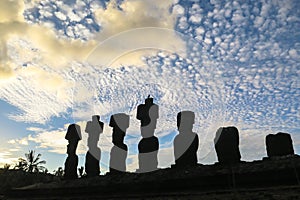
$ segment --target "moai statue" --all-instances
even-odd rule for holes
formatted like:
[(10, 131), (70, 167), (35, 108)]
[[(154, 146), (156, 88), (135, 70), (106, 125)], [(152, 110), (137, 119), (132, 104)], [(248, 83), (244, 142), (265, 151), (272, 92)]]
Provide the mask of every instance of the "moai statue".
[(113, 128), (112, 139), (112, 141), (114, 145), (111, 150), (110, 155), (110, 173), (112, 174), (116, 174), (127, 171), (126, 170), (126, 161), (128, 149), (126, 144), (124, 144), (124, 138), (126, 134), (126, 131), (129, 126), (129, 119), (130, 119), (129, 115), (127, 115), (123, 113), (119, 113), (111, 116), (109, 126)]
[(280, 156), (293, 155), (294, 155), (294, 152), (292, 140), (291, 136), (287, 133), (282, 133), (280, 132), (276, 134), (270, 134), (266, 136), (266, 148), (268, 157)]
[(222, 127), (217, 130), (216, 136), (214, 140), (216, 153), (217, 153), (218, 160), (220, 164), (235, 164), (240, 162), (241, 157), (239, 149), (239, 133), (237, 128), (235, 127)]
[(88, 134), (88, 139), (87, 143), (88, 147), (88, 151), (86, 155), (85, 170), (88, 177), (92, 177), (97, 176), (100, 174), (100, 163), (99, 163), (101, 156), (101, 151), (99, 147), (98, 148), (98, 143), (100, 135), (103, 131), (103, 129), (104, 123), (100, 121), (99, 122), (100, 118), (98, 115), (94, 115), (93, 117), (92, 115), (92, 121), (88, 121), (86, 127), (85, 132), (89, 133)]
[(199, 139), (197, 134), (192, 131), (194, 122), (195, 122), (195, 116), (194, 112), (190, 111), (183, 111), (178, 113), (177, 118), (177, 126), (179, 133), (175, 138), (174, 141), (174, 146), (175, 166), (173, 167), (179, 167), (196, 166), (197, 164), (197, 152), (199, 144)]
[(158, 138), (154, 136), (154, 132), (156, 128), (157, 120), (159, 117), (159, 106), (153, 103), (153, 98), (150, 98), (150, 94), (146, 100), (145, 99), (145, 104), (140, 104), (137, 109), (137, 119), (141, 121), (141, 134), (143, 138), (141, 140), (138, 145), (139, 155), (139, 168), (136, 172), (149, 172), (157, 169), (158, 161), (157, 156), (159, 147), (159, 143)]
[(74, 179), (78, 178), (77, 172), (78, 160), (78, 156), (76, 155), (76, 151), (78, 144), (79, 140), (81, 140), (81, 130), (79, 125), (75, 124), (70, 124), (67, 130), (67, 135), (66, 133), (65, 139), (68, 140), (67, 151), (68, 156), (65, 162), (65, 173), (64, 177), (67, 179)]

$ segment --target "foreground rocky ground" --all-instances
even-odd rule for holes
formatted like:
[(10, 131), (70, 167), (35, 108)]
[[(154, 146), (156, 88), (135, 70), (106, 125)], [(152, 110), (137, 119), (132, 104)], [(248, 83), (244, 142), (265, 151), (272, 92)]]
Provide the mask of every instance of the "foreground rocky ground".
[(270, 159), (265, 159), (261, 161), (243, 162), (234, 166), (224, 166), (216, 164), (212, 165), (201, 165), (192, 168), (178, 169), (171, 168), (158, 170), (153, 172), (143, 174), (127, 173), (116, 175), (108, 175), (91, 178), (84, 178), (70, 181), (64, 180), (59, 180), (48, 183), (35, 184), (26, 187), (9, 190), (5, 195), (3, 199), (300, 199), (300, 184), (299, 180), (300, 168), (300, 159), (298, 155), (278, 158)]

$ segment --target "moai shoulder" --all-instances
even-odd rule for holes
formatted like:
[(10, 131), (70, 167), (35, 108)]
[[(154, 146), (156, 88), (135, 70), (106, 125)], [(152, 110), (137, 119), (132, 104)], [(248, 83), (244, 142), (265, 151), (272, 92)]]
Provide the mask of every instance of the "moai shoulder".
[(68, 126), (67, 132), (65, 138), (65, 139), (69, 141), (72, 140), (81, 140), (82, 137), (81, 132), (80, 126), (76, 124), (72, 124)]
[(177, 114), (177, 126), (179, 133), (175, 138), (174, 141), (174, 150), (175, 162), (175, 166), (171, 166), (176, 168), (180, 167), (184, 167), (193, 166), (197, 165), (197, 152), (199, 145), (199, 138), (197, 134), (193, 132), (193, 126), (195, 122), (195, 116), (194, 112), (190, 111), (182, 111)]
[(130, 118), (129, 115), (128, 115), (124, 113), (118, 113), (113, 115), (112, 115), (110, 119), (109, 126), (113, 128), (118, 128), (124, 132), (126, 131), (126, 130), (129, 126), (129, 122)]
[(96, 115), (92, 116), (92, 121), (89, 121), (87, 122), (85, 132), (90, 133), (96, 134), (97, 133), (102, 133), (103, 131), (104, 124), (101, 120), (100, 122), (100, 117), (99, 115)]

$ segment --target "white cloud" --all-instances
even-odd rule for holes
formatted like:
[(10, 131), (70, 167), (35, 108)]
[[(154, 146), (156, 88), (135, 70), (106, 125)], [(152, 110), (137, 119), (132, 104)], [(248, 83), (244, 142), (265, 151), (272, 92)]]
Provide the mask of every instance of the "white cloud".
[[(112, 1), (108, 4), (106, 9), (100, 9), (95, 12), (98, 21), (103, 28), (103, 30), (100, 36), (102, 38), (101, 40), (105, 39), (110, 36), (114, 35), (127, 30), (144, 27), (150, 27), (173, 28), (175, 18), (168, 10), (172, 4), (172, 1), (170, 0), (155, 3), (149, 0), (141, 1), (129, 0), (124, 2), (117, 6), (116, 1)], [(119, 5), (121, 9), (117, 9)]]
[(244, 18), (241, 13), (235, 12), (235, 14), (234, 12), (232, 16), (232, 20), (236, 25), (240, 25), (241, 23), (244, 19)]
[[(42, 55), (38, 63), (42, 65), (48, 64), (52, 67), (57, 66), (63, 66), (71, 59), (82, 59), (93, 46), (93, 42), (72, 41), (59, 39), (56, 36), (54, 31), (39, 25), (33, 25), (26, 22), (23, 17), (24, 5), (23, 1), (19, 0), (10, 1), (6, 0), (0, 4), (4, 4), (0, 7), (0, 12), (6, 14), (0, 17), (0, 33), (1, 39), (0, 43), (1, 55), (0, 72), (1, 72), (0, 76), (5, 77), (13, 75), (20, 67), (15, 61), (15, 60), (11, 58), (13, 55), (9, 54), (8, 44), (10, 39), (16, 36), (23, 39), (30, 41), (34, 49), (40, 50), (40, 55)], [(13, 47), (18, 49), (18, 46)], [(31, 61), (36, 63), (38, 61)], [(56, 57), (55, 61), (52, 60)]]
[(195, 24), (199, 24), (201, 21), (202, 16), (200, 15), (192, 15), (189, 19), (190, 22)]
[(59, 116), (61, 112), (65, 112), (72, 104), (72, 88), (68, 89), (67, 81), (60, 77), (57, 73), (53, 73), (49, 72), (33, 67), (29, 67), (24, 69), (22, 75), (20, 75), (18, 80), (7, 81), (1, 85), (0, 89), (1, 93), (0, 98), (4, 99), (9, 103), (18, 107), (22, 113), (12, 114), (11, 117), (19, 121), (36, 122), (44, 124), (53, 116)]
[[(120, 67), (120, 65), (133, 65), (144, 64), (141, 59), (150, 49), (151, 54), (159, 49), (167, 50), (173, 53), (179, 51), (184, 52), (185, 45), (179, 38), (173, 30), (163, 28), (173, 27), (174, 17), (168, 10), (172, 2), (167, 1), (162, 4), (155, 5), (147, 1), (126, 1), (121, 6), (123, 10), (119, 10), (114, 2), (111, 2), (105, 10), (98, 8), (94, 11), (104, 29), (96, 36), (100, 39), (106, 38), (114, 34), (134, 28), (148, 26), (155, 26), (159, 28), (149, 28), (144, 30), (138, 29), (120, 34), (116, 37), (111, 38), (107, 40), (91, 52), (96, 45), (95, 41), (83, 42), (79, 40), (70, 40), (57, 37), (56, 32), (47, 28), (37, 25), (27, 24), (22, 16), (17, 17), (18, 23), (15, 23), (10, 17), (4, 20), (10, 20), (8, 24), (11, 29), (6, 28), (6, 24), (0, 24), (0, 26), (4, 26), (0, 34), (4, 36), (4, 40), (0, 43), (3, 50), (3, 62), (0, 69), (1, 77), (15, 76), (8, 81), (4, 81), (0, 88), (1, 92), (0, 98), (4, 99), (21, 110), (19, 114), (10, 116), (16, 120), (31, 122), (46, 123), (52, 116), (60, 116), (61, 113), (66, 112), (68, 108), (81, 103), (89, 98), (89, 96), (80, 95), (96, 85), (84, 85), (77, 90), (74, 88), (74, 81), (79, 82), (72, 71), (75, 64), (70, 62), (72, 59), (82, 61), (90, 54), (88, 60), (93, 62), (93, 54), (96, 60), (96, 64)], [(70, 12), (70, 6), (58, 2), (55, 7), (62, 6), (55, 14), (63, 21), (65, 20), (63, 12)], [(67, 30), (67, 34), (72, 34), (73, 31), (78, 32), (86, 31), (85, 27), (81, 24), (77, 24), (71, 28)], [(25, 5), (21, 4), (13, 8), (15, 13), (23, 12)], [(45, 6), (45, 12), (53, 12), (51, 4), (44, 2)], [(89, 68), (96, 72), (97, 67), (93, 67)], [(117, 20), (112, 15), (122, 17)], [(125, 18), (127, 21), (118, 21)], [(163, 42), (157, 43), (160, 38)], [(143, 40), (146, 36), (149, 40)], [(138, 9), (143, 7), (148, 9)], [(102, 59), (99, 60), (99, 54)], [(28, 67), (22, 67), (23, 64)], [(12, 37), (13, 33), (16, 37)]]
[(6, 164), (12, 165), (16, 163), (18, 159), (19, 158), (13, 157), (13, 156), (11, 152), (6, 151), (2, 151), (1, 153), (0, 151), (0, 166), (1, 168)]
[[(161, 28), (157, 27), (148, 27), (142, 28), (134, 29), (126, 31), (107, 39), (99, 44), (88, 56), (87, 61), (92, 64), (96, 64), (101, 66), (118, 67), (123, 65), (126, 66), (132, 66), (130, 65), (139, 66), (144, 65), (142, 57), (150, 54), (150, 55), (160, 50), (167, 51), (173, 53), (178, 53), (184, 56), (185, 54), (185, 46), (184, 42), (179, 40), (180, 35), (170, 29)], [(103, 59), (98, 59), (100, 55)], [(161, 39), (161, 42), (156, 42)]]
[(292, 59), (299, 60), (299, 56), (297, 50), (295, 49), (290, 49), (289, 52), (289, 54)]
[(79, 16), (72, 11), (73, 12), (68, 13), (68, 17), (73, 21), (79, 22), (81, 19)]
[(204, 42), (208, 45), (212, 44), (212, 40), (208, 37), (205, 37)]
[(0, 16), (0, 23), (4, 23), (13, 21), (17, 21), (22, 20), (23, 16), (22, 15), (22, 10), (24, 7), (24, 3), (21, 1), (17, 0), (13, 0), (7, 1), (9, 0), (5, 0), (0, 2), (1, 13)]
[(202, 35), (206, 32), (205, 31), (203, 27), (199, 27), (195, 29), (197, 35)]
[(27, 138), (23, 138), (21, 139), (13, 139), (8, 141), (7, 143), (10, 144), (14, 144), (23, 145), (27, 146), (28, 145), (28, 141)]
[(62, 20), (66, 20), (67, 19), (66, 15), (61, 12), (55, 12), (55, 16), (59, 19)]
[(178, 15), (183, 15), (185, 13), (185, 9), (180, 5), (178, 5), (178, 4), (174, 6), (173, 9), (173, 13), (176, 13)]

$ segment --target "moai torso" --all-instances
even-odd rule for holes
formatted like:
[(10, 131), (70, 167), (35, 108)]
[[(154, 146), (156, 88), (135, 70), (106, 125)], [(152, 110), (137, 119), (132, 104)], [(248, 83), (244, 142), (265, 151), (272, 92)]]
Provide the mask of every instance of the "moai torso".
[(157, 137), (153, 136), (152, 137), (146, 138), (142, 138), (138, 145), (139, 154), (138, 159), (139, 157), (139, 170), (138, 168), (137, 172), (150, 172), (156, 170), (158, 165), (158, 158), (157, 158), (159, 146), (159, 142)]
[(98, 176), (100, 173), (100, 164), (99, 162), (101, 158), (101, 151), (99, 147), (98, 148), (98, 143), (100, 135), (103, 131), (103, 129), (104, 123), (100, 121), (99, 122), (100, 118), (97, 114), (92, 117), (92, 121), (88, 121), (86, 127), (85, 132), (89, 133), (88, 134), (88, 151), (86, 155), (85, 170), (88, 177)]
[(126, 171), (126, 161), (128, 149), (126, 144), (124, 142), (124, 138), (126, 134), (126, 130), (129, 126), (129, 116), (123, 113), (119, 113), (111, 116), (109, 126), (113, 128), (112, 139), (112, 141), (114, 145), (111, 150), (110, 155), (110, 173), (113, 174), (121, 173)]
[(217, 155), (219, 163), (224, 164), (234, 164), (240, 162), (241, 157), (239, 149), (239, 136), (238, 129), (235, 127), (222, 127), (224, 128), (219, 128), (216, 134), (216, 136), (214, 140), (215, 144), (215, 148)]
[(67, 151), (68, 156), (65, 162), (65, 173), (64, 177), (67, 179), (74, 179), (78, 178), (77, 172), (78, 160), (78, 156), (76, 155), (76, 151), (78, 144), (79, 140), (81, 140), (81, 133), (80, 126), (76, 124), (72, 124), (70, 125), (69, 125), (65, 139), (68, 140)]
[(158, 105), (157, 105), (153, 103), (153, 98), (148, 97), (145, 101), (145, 104), (142, 104), (138, 106), (137, 113), (137, 119), (141, 121), (141, 134), (143, 138), (142, 139), (139, 143), (138, 147), (139, 151), (139, 168), (136, 172), (147, 172), (152, 171), (157, 169), (158, 162), (157, 157), (158, 150), (159, 146), (158, 138), (154, 136), (154, 132), (156, 128), (157, 120), (159, 116), (159, 110)]
[(177, 125), (179, 132), (179, 134), (175, 137), (174, 142), (174, 146), (175, 166), (173, 167), (184, 167), (193, 166), (197, 165), (197, 152), (199, 144), (199, 139), (197, 134), (192, 131), (193, 126), (195, 117), (194, 113), (190, 111), (183, 111), (178, 113), (177, 118)]
[(290, 155), (294, 155), (294, 152), (292, 140), (291, 136), (287, 133), (282, 133), (280, 132), (274, 135), (272, 134), (267, 135), (266, 138), (266, 148), (268, 157), (283, 156)]

